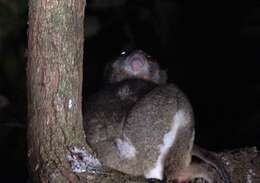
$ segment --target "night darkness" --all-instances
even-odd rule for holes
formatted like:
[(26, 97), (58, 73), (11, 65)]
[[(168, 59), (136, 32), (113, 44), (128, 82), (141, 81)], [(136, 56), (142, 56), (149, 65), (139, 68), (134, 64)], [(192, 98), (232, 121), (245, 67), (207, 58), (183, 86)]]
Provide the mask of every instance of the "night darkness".
[[(87, 8), (84, 68), (84, 97), (98, 90), (103, 84), (102, 78), (105, 64), (125, 50), (135, 48), (142, 49), (156, 58), (162, 67), (168, 71), (168, 81), (176, 83), (187, 95), (194, 109), (196, 121), (196, 143), (205, 148), (216, 151), (252, 146), (260, 146), (260, 75), (259, 71), (260, 63), (260, 3), (256, 1), (230, 2), (223, 1), (213, 2), (201, 1), (143, 0), (110, 0), (111, 4), (106, 4), (107, 0), (93, 0), (88, 2)], [(25, 71), (26, 67), (27, 23), (27, 1), (0, 1), (0, 107), (0, 143), (1, 147), (0, 156), (2, 160), (0, 177), (2, 182), (27, 182), (26, 159), (26, 80)]]

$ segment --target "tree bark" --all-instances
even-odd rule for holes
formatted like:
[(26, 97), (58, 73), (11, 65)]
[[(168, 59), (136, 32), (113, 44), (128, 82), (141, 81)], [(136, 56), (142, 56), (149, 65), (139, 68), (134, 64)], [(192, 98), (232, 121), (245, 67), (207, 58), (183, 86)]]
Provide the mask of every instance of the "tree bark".
[(226, 152), (218, 153), (219, 158), (221, 159), (225, 166), (231, 178), (231, 182), (238, 183), (260, 183), (260, 153), (257, 149), (256, 147), (251, 147), (249, 148), (243, 148), (230, 151)]
[[(249, 148), (243, 148), (231, 150), (223, 152), (215, 153), (215, 154), (222, 162), (230, 178), (231, 183), (260, 183), (260, 153), (257, 149), (256, 147), (251, 147)], [(222, 183), (223, 181), (224, 180), (219, 180), (219, 175), (216, 175), (215, 178), (214, 183)], [(192, 183), (204, 183), (204, 180), (200, 179), (195, 179), (197, 180), (192, 181)], [(204, 165), (209, 167), (207, 168), (213, 168), (207, 165), (206, 165)]]
[(85, 0), (71, 0), (67, 1), (57, 0), (29, 0), (29, 7), (28, 51), (29, 52), (27, 69), (28, 87), (28, 116), (29, 120), (28, 129), (28, 151), (29, 169), (34, 182), (75, 182), (79, 179), (70, 170), (69, 162), (67, 161), (68, 149), (69, 146), (76, 146), (82, 148), (88, 148), (85, 144), (85, 136), (83, 131), (81, 106), (82, 98), (83, 40), (83, 27)]

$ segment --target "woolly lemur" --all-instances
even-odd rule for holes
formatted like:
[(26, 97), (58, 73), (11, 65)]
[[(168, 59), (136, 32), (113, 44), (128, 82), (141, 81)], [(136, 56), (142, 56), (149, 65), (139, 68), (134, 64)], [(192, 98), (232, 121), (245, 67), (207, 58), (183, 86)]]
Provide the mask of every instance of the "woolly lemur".
[[(106, 70), (106, 77), (109, 83), (103, 89), (87, 100), (85, 120), (85, 128), (87, 140), (97, 154), (98, 158), (106, 165), (113, 168), (132, 175), (143, 175), (147, 178), (153, 178), (162, 180), (165, 177), (169, 182), (173, 180), (180, 182), (190, 180), (197, 177), (201, 177), (205, 179), (209, 182), (213, 182), (213, 178), (205, 168), (200, 168), (199, 164), (193, 164), (191, 160), (193, 155), (216, 168), (217, 172), (224, 178), (224, 182), (229, 182), (228, 177), (220, 161), (208, 152), (193, 146), (194, 140), (194, 120), (192, 108), (187, 98), (179, 88), (173, 84), (166, 84), (167, 77), (165, 71), (161, 69), (154, 59), (139, 49), (128, 54), (123, 54), (114, 61), (109, 64)], [(195, 166), (197, 171), (193, 170)]]

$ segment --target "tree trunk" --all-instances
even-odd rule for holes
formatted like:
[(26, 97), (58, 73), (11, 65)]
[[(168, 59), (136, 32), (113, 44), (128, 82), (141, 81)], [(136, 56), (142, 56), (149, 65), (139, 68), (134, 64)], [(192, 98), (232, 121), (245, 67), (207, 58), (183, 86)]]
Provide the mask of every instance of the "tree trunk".
[(83, 42), (83, 27), (85, 0), (72, 0), (68, 1), (52, 0), (29, 0), (29, 7), (28, 49), (29, 53), (27, 71), (28, 83), (28, 116), (29, 120), (28, 129), (28, 156), (30, 172), (33, 178), (34, 182), (76, 182), (77, 178), (70, 170), (69, 162), (66, 159), (68, 155), (68, 147), (74, 146), (82, 148), (85, 147), (85, 136), (83, 131), (81, 106), (82, 96)]

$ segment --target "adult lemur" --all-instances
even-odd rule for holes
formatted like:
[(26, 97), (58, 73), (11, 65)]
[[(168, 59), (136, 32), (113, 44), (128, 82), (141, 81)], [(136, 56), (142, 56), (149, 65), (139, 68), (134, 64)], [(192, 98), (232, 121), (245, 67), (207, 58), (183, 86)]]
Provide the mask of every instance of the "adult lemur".
[[(160, 179), (169, 182), (174, 181), (181, 182), (200, 177), (211, 183), (212, 182), (229, 182), (228, 176), (222, 164), (212, 153), (194, 146), (194, 122), (193, 111), (189, 101), (183, 92), (175, 85), (166, 83), (167, 77), (166, 72), (160, 68), (157, 62), (150, 56), (140, 50), (136, 50), (127, 54), (124, 53), (114, 61), (108, 64), (105, 77), (108, 81), (106, 86), (96, 94), (88, 98), (85, 116), (85, 129), (88, 142), (96, 153), (101, 162), (110, 167), (132, 175), (142, 175), (148, 178)], [(209, 171), (205, 164), (215, 168), (216, 172)], [(196, 156), (200, 163), (192, 162), (192, 156)]]

